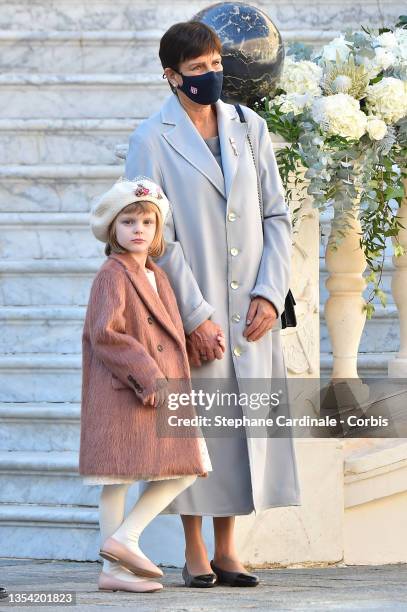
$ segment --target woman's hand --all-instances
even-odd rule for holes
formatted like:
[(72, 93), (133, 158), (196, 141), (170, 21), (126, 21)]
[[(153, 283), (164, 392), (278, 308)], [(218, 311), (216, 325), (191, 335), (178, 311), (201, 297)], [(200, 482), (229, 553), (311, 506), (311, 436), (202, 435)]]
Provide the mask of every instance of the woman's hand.
[(249, 341), (255, 341), (259, 339), (272, 329), (278, 318), (276, 309), (272, 303), (266, 299), (261, 297), (254, 297), (251, 302), (246, 319), (247, 326), (243, 334), (247, 339)]

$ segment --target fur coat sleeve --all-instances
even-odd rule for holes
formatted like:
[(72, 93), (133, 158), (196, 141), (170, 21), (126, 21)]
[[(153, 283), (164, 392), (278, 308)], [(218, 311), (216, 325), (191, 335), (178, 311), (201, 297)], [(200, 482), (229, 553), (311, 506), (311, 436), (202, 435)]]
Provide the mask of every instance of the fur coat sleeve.
[[(126, 332), (124, 312), (125, 304), (125, 279), (123, 275), (106, 270), (99, 273), (95, 278), (91, 289), (88, 314), (89, 318), (90, 341), (95, 354), (116, 377), (135, 391), (143, 403), (150, 394), (166, 384), (166, 378), (155, 361), (149, 354), (140, 342)], [(137, 363), (137, 374), (133, 373)], [(132, 381), (136, 379), (136, 384)]]

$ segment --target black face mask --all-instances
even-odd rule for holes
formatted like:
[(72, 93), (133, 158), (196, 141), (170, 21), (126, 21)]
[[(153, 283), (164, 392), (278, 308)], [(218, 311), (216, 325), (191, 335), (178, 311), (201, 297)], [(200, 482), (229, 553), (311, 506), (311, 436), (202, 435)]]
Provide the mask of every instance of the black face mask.
[(185, 75), (173, 68), (173, 70), (182, 76), (183, 82), (182, 86), (177, 86), (177, 88), (184, 92), (191, 100), (199, 104), (206, 105), (213, 104), (220, 98), (223, 82), (223, 70), (219, 71), (210, 71), (200, 75), (192, 75), (194, 76)]

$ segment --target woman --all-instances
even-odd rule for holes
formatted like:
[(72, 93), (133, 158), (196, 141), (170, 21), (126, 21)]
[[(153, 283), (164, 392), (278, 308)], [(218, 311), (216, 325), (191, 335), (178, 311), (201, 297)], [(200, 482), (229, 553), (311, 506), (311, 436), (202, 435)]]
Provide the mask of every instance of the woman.
[[(234, 106), (220, 101), (222, 83), (221, 42), (212, 29), (202, 23), (192, 21), (173, 25), (161, 39), (159, 53), (164, 72), (172, 91), (159, 112), (143, 122), (131, 136), (125, 174), (130, 179), (139, 173), (149, 176), (165, 190), (171, 204), (165, 223), (166, 253), (156, 261), (166, 271), (176, 295), (186, 335), (192, 375), (196, 386), (200, 379), (213, 380), (241, 392), (248, 390), (248, 379), (269, 380), (286, 376), (278, 328), (288, 288), (291, 256), (291, 224), (266, 123), (252, 109), (242, 106), (246, 121), (242, 124)], [(277, 506), (299, 505), (298, 481), (292, 440), (250, 436), (248, 430), (245, 436), (206, 437), (213, 470), (206, 480), (201, 479), (178, 496), (163, 512), (181, 514), (186, 538), (186, 562), (183, 573), (186, 584), (193, 586), (213, 586), (215, 572), (219, 582), (241, 586), (256, 586), (258, 578), (248, 573), (238, 559), (233, 540), (234, 517)], [(213, 515), (215, 542), (214, 558), (210, 564), (201, 532), (202, 515)], [(215, 337), (220, 329), (226, 334), (226, 351), (222, 355)], [(263, 200), (263, 216), (259, 209), (257, 171)], [(232, 407), (235, 418), (248, 411), (237, 405)], [(248, 131), (251, 139), (257, 172), (247, 138)]]

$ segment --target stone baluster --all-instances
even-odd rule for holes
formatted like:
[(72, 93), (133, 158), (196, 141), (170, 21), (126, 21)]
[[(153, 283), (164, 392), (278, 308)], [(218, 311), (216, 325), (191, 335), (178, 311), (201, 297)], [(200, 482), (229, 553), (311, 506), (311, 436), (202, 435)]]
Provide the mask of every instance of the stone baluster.
[[(388, 375), (392, 378), (403, 378), (407, 377), (407, 254), (399, 257), (393, 256), (393, 262), (395, 269), (393, 273), (391, 286), (393, 297), (399, 313), (400, 331), (400, 348), (398, 353), (393, 359), (389, 360), (388, 367)], [(405, 197), (398, 211), (397, 216), (404, 229), (400, 229), (398, 238), (399, 242), (407, 252), (407, 197)], [(407, 194), (407, 180), (404, 180), (404, 185)]]
[(367, 284), (362, 275), (366, 267), (366, 260), (359, 243), (359, 234), (361, 230), (360, 222), (357, 218), (358, 207), (354, 205), (354, 215), (349, 220), (350, 226), (341, 242), (335, 250), (331, 248), (336, 232), (334, 221), (326, 250), (326, 264), (329, 276), (325, 284), (330, 294), (325, 306), (325, 315), (327, 326), (331, 341), (333, 356), (333, 366), (332, 379), (345, 378), (358, 378), (357, 367), (357, 359), (359, 346), (366, 319), (366, 313), (363, 308), (365, 301), (362, 294)]

